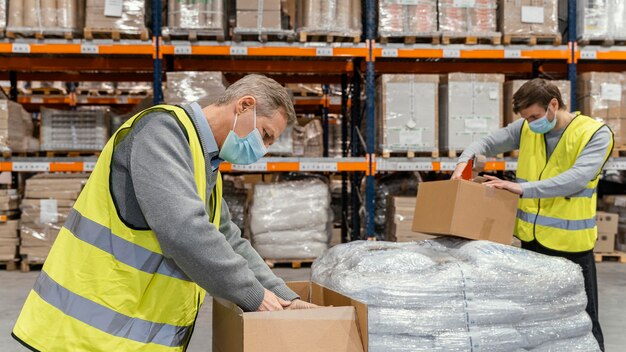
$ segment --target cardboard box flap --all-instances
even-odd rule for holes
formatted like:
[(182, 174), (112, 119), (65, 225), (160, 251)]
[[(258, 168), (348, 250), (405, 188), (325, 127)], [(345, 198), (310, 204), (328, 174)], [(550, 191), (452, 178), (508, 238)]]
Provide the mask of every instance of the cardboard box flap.
[[(223, 299), (214, 297), (213, 300), (213, 314), (212, 335), (214, 340), (219, 338), (220, 344), (213, 343), (213, 352), (243, 352), (243, 344), (241, 344), (244, 335), (243, 330), (244, 326), (243, 321), (243, 311), (233, 303)], [(218, 315), (220, 317), (219, 324), (216, 324), (215, 319)]]

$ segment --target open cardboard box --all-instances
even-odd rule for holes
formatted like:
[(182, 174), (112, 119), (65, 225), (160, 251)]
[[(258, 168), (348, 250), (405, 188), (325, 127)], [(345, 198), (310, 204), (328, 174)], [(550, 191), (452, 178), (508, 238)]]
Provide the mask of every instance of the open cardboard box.
[(288, 310), (273, 312), (244, 312), (232, 302), (218, 298), (213, 299), (213, 352), (314, 352), (318, 351), (349, 352), (367, 351), (368, 342), (367, 305), (323, 286), (310, 282), (290, 282), (286, 284), (299, 295), (301, 299), (325, 307), (305, 310)]

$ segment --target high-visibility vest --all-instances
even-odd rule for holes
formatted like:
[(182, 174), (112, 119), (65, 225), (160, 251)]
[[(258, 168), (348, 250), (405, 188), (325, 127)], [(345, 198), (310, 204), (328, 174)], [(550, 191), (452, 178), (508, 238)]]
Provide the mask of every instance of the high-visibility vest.
[[(581, 252), (593, 249), (597, 238), (596, 215), (596, 194), (601, 167), (594, 179), (589, 181), (583, 190), (565, 197), (547, 198), (520, 198), (518, 205), (515, 234), (521, 241), (529, 242), (535, 239), (543, 246), (553, 250), (567, 252)], [(566, 128), (556, 146), (549, 160), (547, 160), (547, 146), (544, 135), (532, 132), (526, 120), (522, 126), (517, 172), (517, 183), (544, 180), (557, 176), (571, 168), (580, 154), (596, 132), (605, 125), (589, 117), (582, 115), (577, 115)], [(605, 163), (612, 151), (613, 141), (612, 136), (610, 146), (606, 152)]]
[(177, 119), (187, 132), (194, 168), (194, 177), (199, 196), (205, 203), (213, 225), (219, 229), (222, 193), (221, 179), (219, 175), (207, 205), (207, 178), (204, 155), (198, 134), (189, 115), (179, 106), (159, 105), (139, 113), (123, 124), (105, 146), (89, 179), (57, 237), (33, 289), (29, 294), (12, 333), (23, 344), (40, 351), (184, 351), (191, 335), (197, 314), (206, 292), (189, 278), (171, 259), (164, 257), (155, 233), (150, 230), (140, 230), (129, 227), (119, 217), (110, 189), (110, 169), (114, 147), (122, 136), (126, 135), (137, 121), (151, 112), (166, 113)]

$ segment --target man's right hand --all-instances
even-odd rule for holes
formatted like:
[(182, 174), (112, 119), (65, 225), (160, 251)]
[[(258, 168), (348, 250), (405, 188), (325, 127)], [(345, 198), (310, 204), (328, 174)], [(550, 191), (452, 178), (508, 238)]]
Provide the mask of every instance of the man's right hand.
[(276, 311), (283, 310), (287, 307), (291, 305), (291, 302), (284, 300), (277, 296), (272, 292), (266, 289), (265, 290), (264, 297), (263, 301), (259, 307), (257, 311)]
[(467, 162), (462, 162), (457, 164), (453, 173), (451, 177), (451, 180), (460, 179), (462, 179), (462, 174), (464, 170), (467, 165)]

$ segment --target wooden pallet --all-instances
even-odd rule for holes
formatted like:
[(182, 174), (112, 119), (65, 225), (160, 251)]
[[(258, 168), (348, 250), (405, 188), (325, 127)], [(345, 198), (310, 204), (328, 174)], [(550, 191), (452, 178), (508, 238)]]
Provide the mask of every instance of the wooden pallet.
[(470, 45), (483, 44), (500, 45), (502, 40), (501, 35), (497, 33), (486, 35), (476, 35), (450, 34), (445, 33), (441, 35), (441, 44), (447, 45), (452, 44), (461, 44)]
[(0, 256), (0, 269), (4, 268), (4, 270), (9, 271), (15, 271), (17, 268), (18, 259), (14, 258), (1, 258)]
[(29, 259), (27, 254), (22, 254), (21, 256), (20, 269), (21, 272), (29, 272), (32, 270), (40, 270), (43, 265), (45, 261), (46, 260), (38, 259)]
[(115, 94), (115, 90), (111, 89), (87, 89), (80, 88), (76, 89), (76, 95), (93, 96), (108, 96), (113, 95)]
[(315, 258), (310, 259), (265, 259), (266, 264), (271, 268), (274, 268), (279, 266), (283, 267), (285, 266), (290, 267), (293, 269), (298, 269), (302, 267), (302, 266), (306, 267), (310, 267), (315, 260)]
[(232, 36), (234, 42), (252, 41), (267, 42), (287, 42), (291, 43), (295, 41), (296, 38), (295, 33), (275, 33), (271, 32), (267, 33), (239, 33), (235, 32)]
[(80, 157), (99, 156), (101, 152), (102, 151), (45, 151), (46, 155), (47, 158), (62, 157)]
[(123, 39), (138, 39), (144, 41), (149, 40), (149, 34), (147, 29), (135, 30), (122, 30), (115, 28), (98, 28), (84, 27), (84, 37), (86, 40), (101, 39), (111, 39), (115, 41), (119, 41)]
[(398, 36), (392, 35), (385, 35), (381, 34), (379, 40), (380, 44), (397, 43), (410, 45), (411, 44), (421, 43), (437, 45), (440, 44), (441, 40), (440, 34), (436, 33), (431, 33), (433, 34), (407, 35)]
[(612, 149), (611, 157), (615, 157), (613, 158), (620, 157), (626, 157), (626, 145), (621, 145), (617, 146), (614, 146), (613, 151)]
[(202, 40), (224, 42), (226, 38), (224, 30), (220, 29), (193, 29), (171, 28), (165, 28), (162, 36), (165, 41), (178, 40), (182, 40), (194, 42), (195, 41)]
[(615, 251), (617, 252), (603, 253), (594, 253), (595, 261), (598, 262), (611, 262), (626, 263), (626, 253), (622, 252), (619, 252)]
[(512, 151), (506, 154), (509, 154), (504, 156), (507, 156), (516, 158), (519, 157), (519, 150), (515, 150), (513, 151)]
[(324, 42), (328, 43), (339, 42), (358, 43), (362, 40), (360, 35), (354, 35), (350, 36), (333, 33), (314, 32), (312, 33), (303, 31), (298, 34), (300, 43), (313, 42)]
[(54, 87), (42, 87), (38, 88), (31, 88), (30, 90), (30, 94), (33, 95), (42, 96), (40, 95), (47, 96), (53, 96), (66, 95), (66, 91), (63, 89), (58, 88)]
[(562, 41), (562, 37), (561, 34), (532, 35), (522, 34), (505, 34), (502, 38), (502, 44), (506, 45), (515, 44), (525, 44), (533, 46), (538, 44), (561, 45)]
[(64, 29), (54, 30), (39, 30), (18, 29), (14, 30), (6, 30), (6, 37), (11, 39), (20, 38), (34, 38), (38, 39), (55, 38), (62, 38), (68, 40), (77, 39), (79, 36), (76, 30), (69, 29), (65, 30)]
[(595, 45), (604, 46), (625, 45), (626, 43), (626, 38), (614, 39), (616, 38), (583, 38), (578, 40), (578, 43), (582, 46)]
[(439, 150), (433, 150), (429, 152), (427, 151), (406, 151), (400, 152), (385, 150), (383, 150), (381, 154), (382, 158), (399, 157), (407, 158), (424, 157), (439, 158)]

